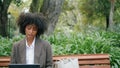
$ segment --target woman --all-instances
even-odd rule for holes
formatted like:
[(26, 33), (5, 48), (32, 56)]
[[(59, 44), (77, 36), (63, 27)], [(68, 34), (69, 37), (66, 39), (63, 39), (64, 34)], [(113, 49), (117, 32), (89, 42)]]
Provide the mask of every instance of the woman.
[(41, 37), (42, 33), (43, 35), (47, 27), (45, 18), (44, 17), (42, 14), (32, 13), (21, 13), (17, 21), (17, 25), (19, 26), (20, 33), (24, 34), (25, 36), (26, 37), (22, 40), (14, 44), (12, 51), (11, 60), (11, 64), (40, 64), (40, 68), (52, 68), (52, 50), (50, 44), (48, 42), (41, 39), (39, 37), (40, 35)]

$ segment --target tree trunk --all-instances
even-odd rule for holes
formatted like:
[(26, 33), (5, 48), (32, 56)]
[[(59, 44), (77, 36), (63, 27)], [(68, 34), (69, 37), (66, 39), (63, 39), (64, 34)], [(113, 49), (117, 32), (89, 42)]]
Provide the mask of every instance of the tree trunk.
[(52, 34), (55, 28), (56, 24), (58, 21), (59, 16), (61, 12), (62, 6), (64, 2), (64, 0), (44, 0), (43, 3), (42, 8), (41, 6), (41, 11), (39, 12), (41, 12), (47, 17), (48, 23), (48, 29), (46, 33), (48, 35)]
[[(43, 13), (46, 17), (48, 22), (48, 29), (46, 33), (48, 35), (52, 34), (55, 28), (57, 21), (58, 23), (58, 18), (60, 14), (61, 10), (64, 0), (33, 0), (30, 7), (30, 12), (39, 12)], [(44, 3), (41, 3), (42, 2)]]
[(111, 0), (111, 5), (109, 17), (109, 30), (112, 31), (113, 31), (113, 16), (114, 10), (115, 0)]
[(108, 30), (109, 26), (109, 15), (106, 15), (106, 32)]
[(11, 0), (2, 0), (4, 1), (0, 1), (0, 35), (4, 37), (6, 37), (8, 35), (7, 30), (7, 19), (8, 21), (7, 15), (7, 11), (9, 6), (11, 2)]

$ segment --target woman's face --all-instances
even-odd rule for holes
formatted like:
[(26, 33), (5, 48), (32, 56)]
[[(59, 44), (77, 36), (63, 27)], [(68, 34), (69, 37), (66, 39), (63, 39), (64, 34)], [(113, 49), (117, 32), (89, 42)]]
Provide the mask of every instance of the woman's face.
[(35, 38), (38, 30), (37, 26), (33, 24), (30, 24), (26, 26), (25, 31), (26, 37), (29, 39), (34, 39), (34, 36)]

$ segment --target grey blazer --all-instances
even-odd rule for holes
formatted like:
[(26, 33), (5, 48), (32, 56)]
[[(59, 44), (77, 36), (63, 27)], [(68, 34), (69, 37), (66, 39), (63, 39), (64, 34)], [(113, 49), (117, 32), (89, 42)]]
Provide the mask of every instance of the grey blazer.
[[(34, 53), (35, 51), (34, 56), (34, 63), (36, 64), (40, 64), (40, 68), (52, 68), (53, 61), (52, 58), (52, 51), (51, 47), (49, 43), (38, 38), (37, 37), (35, 43), (35, 47), (34, 51), (35, 49)], [(14, 44), (13, 47), (11, 56), (11, 60), (10, 63), (13, 64), (26, 64), (26, 42), (24, 38), (23, 40), (19, 41), (19, 42)]]

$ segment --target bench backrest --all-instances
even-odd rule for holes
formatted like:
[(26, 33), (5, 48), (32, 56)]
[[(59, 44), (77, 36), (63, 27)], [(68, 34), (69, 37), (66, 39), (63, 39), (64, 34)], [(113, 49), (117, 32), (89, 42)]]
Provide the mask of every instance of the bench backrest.
[(109, 55), (107, 54), (87, 54), (85, 55), (64, 55), (58, 56), (54, 56), (53, 59), (55, 61), (66, 58), (78, 58), (80, 68), (110, 68), (110, 64)]
[(7, 67), (10, 62), (10, 57), (0, 57), (0, 67)]
[[(53, 61), (57, 61), (61, 59), (68, 58), (78, 58), (79, 62), (79, 64), (80, 68), (110, 68), (110, 65), (109, 54), (89, 54), (83, 55), (84, 54), (80, 55), (65, 55), (53, 56)], [(7, 67), (10, 61), (10, 57), (0, 57), (0, 67)]]

